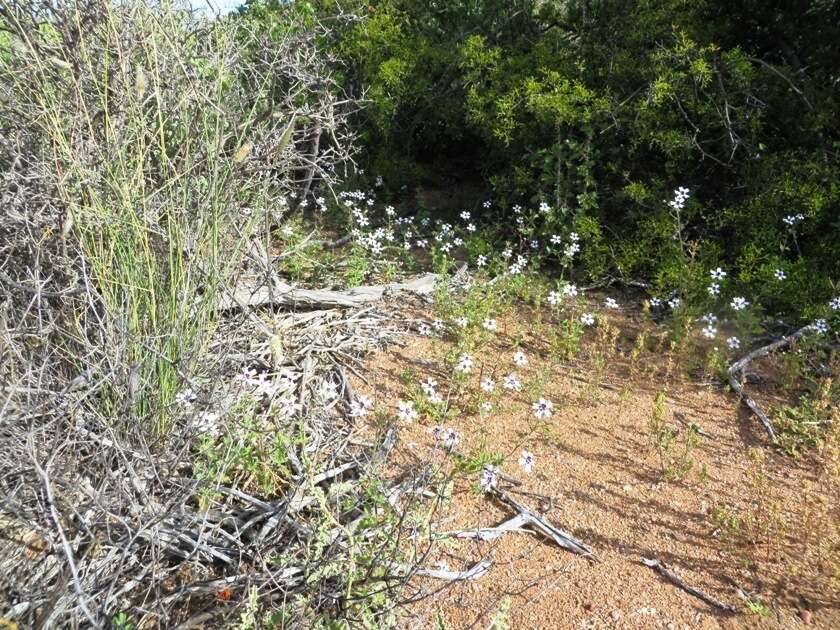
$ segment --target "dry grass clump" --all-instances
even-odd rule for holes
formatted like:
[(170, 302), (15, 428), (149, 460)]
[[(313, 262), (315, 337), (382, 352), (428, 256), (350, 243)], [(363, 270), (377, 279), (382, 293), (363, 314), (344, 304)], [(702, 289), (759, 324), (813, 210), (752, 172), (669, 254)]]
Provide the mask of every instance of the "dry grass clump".
[[(317, 180), (329, 185), (351, 150), (344, 100), (314, 42), (328, 33), (320, 24), (282, 12), (270, 34), (245, 21), (205, 21), (169, 2), (85, 0), (15, 0), (0, 5), (0, 417), (0, 459), (8, 464), (0, 485), (0, 519), (5, 539), (0, 546), (0, 615), (28, 627), (83, 625), (169, 626), (198, 612), (200, 622), (237, 613), (241, 604), (250, 616), (278, 601), (289, 623), (338, 609), (349, 595), (364, 602), (350, 522), (359, 522), (373, 488), (352, 485), (330, 492), (329, 483), (366, 475), (365, 450), (348, 446), (347, 426), (333, 426), (337, 401), (315, 394), (324, 380), (337, 383), (336, 358), (313, 341), (297, 344), (295, 336), (315, 334), (292, 326), (274, 335), (277, 324), (247, 311), (225, 322), (227, 334), (218, 336), (220, 295), (230, 291), (261, 236), (280, 223)], [(381, 341), (385, 329), (378, 323), (367, 337), (354, 319), (343, 328), (336, 321), (325, 327), (343, 359)], [(255, 470), (273, 469), (256, 484)], [(243, 382), (232, 377), (239, 369), (250, 376)], [(206, 599), (218, 599), (207, 617)]]

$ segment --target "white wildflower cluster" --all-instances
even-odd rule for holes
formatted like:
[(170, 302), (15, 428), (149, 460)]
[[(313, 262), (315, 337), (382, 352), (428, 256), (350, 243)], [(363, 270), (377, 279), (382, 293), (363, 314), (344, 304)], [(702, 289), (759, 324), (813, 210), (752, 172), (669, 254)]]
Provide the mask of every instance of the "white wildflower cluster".
[(592, 326), (595, 322), (595, 318), (594, 314), (588, 312), (581, 314), (580, 319), (581, 323), (586, 326)]
[(718, 267), (715, 269), (709, 271), (712, 281), (706, 289), (710, 296), (714, 296), (719, 295), (721, 290), (720, 283), (727, 275), (727, 274), (722, 268)]
[(787, 277), (787, 275), (785, 271), (781, 269), (777, 269), (775, 270), (774, 271), (774, 278), (779, 281), (784, 281)]
[(509, 266), (508, 271), (511, 275), (516, 275), (522, 272), (526, 267), (528, 262), (526, 257), (520, 254), (516, 256), (516, 261)]
[(504, 377), (503, 381), (503, 385), (504, 389), (514, 391), (520, 391), (522, 387), (521, 383), (515, 373), (512, 373)]
[(619, 304), (614, 298), (608, 297), (605, 300), (605, 308), (610, 309), (619, 309)]
[(435, 404), (439, 404), (443, 402), (442, 396), (438, 393), (437, 388), (438, 383), (436, 379), (429, 377), (425, 381), (421, 382), (420, 386), (430, 403)]
[(565, 247), (564, 251), (564, 255), (568, 258), (573, 258), (576, 254), (580, 252), (579, 234), (572, 232), (569, 236), (571, 242)]
[(564, 296), (573, 298), (578, 296), (578, 288), (573, 284), (566, 284), (562, 290)]
[(783, 222), (790, 227), (793, 227), (805, 219), (804, 215), (800, 213), (801, 214), (788, 215), (783, 218)]
[(674, 197), (671, 201), (667, 202), (670, 207), (675, 210), (682, 210), (684, 206), (690, 195), (689, 189), (682, 187), (678, 187), (674, 192)]
[(736, 350), (740, 348), (741, 344), (739, 338), (734, 336), (730, 336), (726, 341), (727, 345), (730, 349)]
[(495, 387), (495, 382), (490, 376), (483, 378), (480, 384), (481, 389), (485, 392), (489, 393), (494, 391)]
[(541, 201), (539, 205), (539, 212), (542, 214), (546, 214), (550, 213), (551, 209), (550, 205), (544, 201)]

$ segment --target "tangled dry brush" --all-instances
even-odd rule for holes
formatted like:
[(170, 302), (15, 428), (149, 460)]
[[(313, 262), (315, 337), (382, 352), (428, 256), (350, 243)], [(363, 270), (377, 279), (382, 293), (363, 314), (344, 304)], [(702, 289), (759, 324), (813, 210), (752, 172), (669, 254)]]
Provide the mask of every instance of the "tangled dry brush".
[[(392, 539), (382, 527), (364, 529), (377, 514), (370, 485), (361, 483), (383, 453), (381, 445), (353, 443), (345, 411), (354, 400), (345, 375), (358, 355), (397, 334), (375, 309), (349, 315), (327, 310), (298, 313), (219, 307), (242, 286), (272, 287), (270, 232), (293, 214), (316, 182), (327, 192), (351, 158), (352, 137), (345, 123), (355, 104), (342, 95), (314, 41), (331, 35), (324, 26), (289, 15), (271, 32), (243, 21), (208, 21), (165, 3), (95, 0), (13, 0), (0, 5), (0, 462), (0, 616), (26, 627), (204, 624), (232, 616), (245, 622), (269, 603), (290, 627), (309, 624), (319, 615), (363, 616), (376, 554), (389, 552)], [(379, 574), (377, 590), (391, 583)]]

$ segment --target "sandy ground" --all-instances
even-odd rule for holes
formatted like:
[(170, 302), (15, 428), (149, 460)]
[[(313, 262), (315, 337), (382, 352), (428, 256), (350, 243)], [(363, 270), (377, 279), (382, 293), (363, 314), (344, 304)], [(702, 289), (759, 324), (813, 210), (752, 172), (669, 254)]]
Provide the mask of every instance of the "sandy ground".
[[(466, 388), (477, 401), (484, 395), (478, 386), (482, 376), (493, 375), (499, 391), (503, 376), (515, 371), (523, 382), (543, 378), (539, 393), (555, 403), (553, 416), (538, 422), (530, 409), (536, 391), (504, 392), (487, 418), (469, 410), (445, 421), (462, 436), (456, 450), (469, 456), (485, 450), (505, 457), (499, 469), (523, 482), (514, 497), (595, 549), (600, 563), (572, 554), (535, 535), (514, 532), (491, 542), (444, 538), (433, 545), (423, 565), (462, 571), (481, 559), (491, 559), (493, 567), (478, 579), (449, 584), (426, 578), (414, 580), (412, 587), (437, 591), (400, 610), (401, 628), (488, 628), (501, 607), (507, 607), (506, 628), (643, 628), (840, 627), (837, 601), (819, 601), (819, 595), (790, 587), (772, 597), (773, 611), (768, 617), (747, 613), (733, 583), (753, 594), (770, 588), (780, 570), (769, 550), (766, 564), (748, 566), (726, 547), (711, 513), (718, 504), (745, 508), (751, 500), (746, 480), (750, 447), (764, 447), (777, 497), (783, 505), (796, 500), (798, 488), (809, 479), (809, 467), (768, 449), (759, 425), (738, 403), (734, 396), (713, 383), (702, 384), (682, 378), (667, 381), (654, 364), (662, 358), (652, 352), (643, 359), (654, 366), (645, 374), (629, 374), (627, 355), (633, 338), (620, 339), (622, 350), (611, 357), (597, 387), (589, 383), (584, 359), (574, 366), (553, 363), (525, 313), (506, 318), (491, 346), (478, 354)], [(405, 345), (374, 356), (358, 389), (374, 397), (379, 414), (371, 429), (394, 417), (397, 401), (406, 398), (410, 383), (432, 375), (443, 385), (447, 379), (440, 360), (451, 344), (412, 336)], [(450, 497), (432, 518), (437, 532), (497, 525), (515, 513), (478, 489), (478, 471), (455, 473)], [(659, 456), (651, 444), (649, 427), (655, 393), (667, 390), (666, 421), (677, 429), (694, 422), (704, 433), (693, 452), (694, 468), (683, 481), (663, 481)], [(430, 420), (422, 418), (402, 425), (387, 471), (396, 481), (432, 460), (450, 471), (452, 458), (429, 433)], [(667, 581), (639, 562), (642, 557), (659, 559), (691, 585), (742, 609), (736, 614), (718, 611)], [(535, 466), (529, 475), (516, 463), (523, 448), (535, 453)], [(516, 368), (511, 358), (516, 347), (525, 350), (530, 363)], [(619, 328), (639, 328), (639, 316), (617, 321)]]

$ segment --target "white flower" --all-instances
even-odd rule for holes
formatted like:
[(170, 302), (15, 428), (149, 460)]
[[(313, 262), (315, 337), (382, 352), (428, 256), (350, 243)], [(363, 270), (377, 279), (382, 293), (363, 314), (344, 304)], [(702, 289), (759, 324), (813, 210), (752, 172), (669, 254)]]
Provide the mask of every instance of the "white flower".
[(580, 317), (580, 321), (586, 326), (592, 326), (595, 322), (595, 316), (591, 313), (583, 313)]
[(776, 280), (782, 281), (786, 279), (787, 275), (785, 271), (781, 269), (776, 269), (774, 272), (774, 276)]
[(205, 411), (200, 416), (198, 420), (195, 424), (196, 428), (199, 432), (206, 433), (213, 436), (218, 435), (219, 431), (218, 420), (218, 416), (215, 412), (209, 411)]
[(563, 288), (563, 294), (568, 297), (576, 297), (578, 294), (578, 288), (573, 284), (566, 284)]
[(834, 297), (829, 303), (829, 308), (836, 311), (840, 309), (840, 297)]
[(471, 213), (467, 211), (462, 211), (460, 214), (460, 218), (465, 221), (469, 221), (471, 217)]
[(619, 305), (616, 300), (610, 297), (608, 297), (605, 301), (605, 307), (609, 309), (618, 309)]
[(510, 248), (506, 248), (501, 254), (502, 258), (506, 260), (510, 258), (513, 254), (512, 250)]
[(574, 242), (575, 242), (579, 241), (580, 237), (579, 236), (576, 232), (571, 232), (569, 235), (570, 240)]
[(459, 360), (455, 367), (455, 370), (460, 373), (467, 374), (472, 370), (473, 362), (472, 358), (467, 354), (463, 354), (459, 359)]
[(491, 207), (491, 202), (492, 201), (488, 200), (482, 203), (484, 209), (485, 208), (486, 209)]
[(726, 339), (727, 346), (731, 349), (735, 350), (740, 348), (740, 341), (736, 336), (732, 336)]
[(539, 212), (542, 214), (546, 214), (550, 212), (551, 208), (548, 203), (547, 203), (543, 201), (539, 203)]
[(662, 301), (660, 298), (656, 297), (651, 297), (650, 299), (650, 303), (652, 307), (656, 308), (662, 305)]
[(483, 469), (480, 479), (480, 486), (484, 492), (488, 492), (497, 486), (498, 482), (498, 476), (495, 470), (491, 465)]
[(440, 425), (436, 425), (430, 428), (426, 431), (433, 437), (438, 440), (442, 439), (445, 434), (446, 429)]
[(371, 398), (365, 395), (358, 395), (353, 401), (350, 406), (350, 415), (354, 417), (363, 417), (369, 413), (373, 406), (373, 402)]
[(487, 262), (487, 258), (486, 256), (482, 254), (483, 255), (479, 255), (476, 261), (476, 265), (479, 269), (485, 266)]
[(828, 327), (827, 323), (825, 319), (816, 319), (813, 324), (815, 331), (819, 334), (823, 334), (828, 331)]
[(702, 333), (706, 338), (710, 339), (714, 339), (717, 334), (717, 328), (712, 325), (713, 324), (709, 324), (703, 328)]
[(491, 377), (485, 377), (481, 382), (480, 386), (483, 391), (488, 392), (492, 392), (495, 387), (495, 383)]
[(444, 323), (439, 319), (435, 319), (432, 323), (432, 328), (437, 332), (442, 332), (444, 328)]
[(800, 221), (804, 220), (804, 214), (797, 214), (795, 215), (788, 215), (783, 219), (784, 223), (791, 227)]
[(425, 323), (420, 323), (418, 326), (418, 333), (421, 335), (426, 336), (430, 336), (432, 332), (432, 329)]
[(474, 232), (475, 232), (476, 228), (475, 224), (471, 223), (468, 223), (466, 227), (466, 230), (471, 233)]
[(516, 374), (512, 373), (504, 377), (503, 382), (503, 387), (508, 390), (519, 391), (521, 390), (521, 384)]
[(710, 275), (713, 280), (721, 280), (725, 278), (727, 274), (723, 269), (719, 267), (710, 271)]
[(520, 367), (524, 367), (528, 362), (527, 357), (524, 352), (520, 351), (516, 351), (513, 356), (513, 361), (516, 365)]
[(482, 324), (483, 328), (488, 331), (496, 331), (498, 327), (496, 320), (491, 318), (485, 318)]
[(443, 439), (445, 446), (449, 447), (453, 447), (457, 445), (461, 440), (461, 435), (451, 428), (447, 429)]
[(718, 320), (717, 316), (712, 313), (708, 313), (701, 317), (701, 320), (709, 324), (715, 324)]
[(537, 240), (531, 240), (530, 243), (531, 248), (535, 250), (539, 248), (539, 241)]
[(553, 245), (560, 245), (562, 242), (562, 237), (556, 234), (553, 234), (550, 239), (550, 243)]
[(398, 401), (398, 410), (397, 415), (399, 419), (405, 422), (410, 422), (417, 418), (417, 412), (414, 408), (414, 403), (411, 401)]
[[(293, 394), (289, 394), (282, 396), (274, 401), (278, 408), (279, 415), (284, 418), (293, 416), (293, 415), (302, 408), (297, 397)], [(366, 408), (361, 415), (364, 415), (368, 412)]]
[(428, 395), (436, 390), (438, 382), (434, 378), (430, 377), (424, 381), (419, 384), (424, 393)]
[(679, 297), (673, 297), (667, 301), (671, 309), (676, 309), (680, 305), (681, 301)]
[(712, 282), (707, 288), (707, 292), (712, 296), (717, 296), (720, 292), (720, 285), (717, 283)]
[(468, 318), (464, 316), (460, 316), (454, 320), (456, 325), (460, 328), (465, 328), (468, 326), (469, 322)]
[(730, 303), (731, 308), (736, 311), (744, 310), (750, 303), (744, 298), (739, 296), (733, 298)]
[(175, 398), (177, 403), (181, 405), (182, 407), (187, 408), (191, 407), (193, 403), (196, 399), (196, 394), (189, 388), (177, 393)]
[(430, 403), (435, 405), (443, 403), (443, 399), (441, 395), (436, 391), (431, 391), (427, 393), (427, 397)]
[(523, 450), (518, 461), (521, 468), (527, 473), (531, 473), (535, 460), (534, 455), (531, 451)]
[(320, 385), (318, 391), (318, 395), (324, 402), (329, 402), (338, 397), (338, 384), (332, 381), (323, 380)]
[(458, 237), (457, 237), (453, 239), (453, 241), (454, 245), (459, 247), (463, 245), (464, 242), (462, 238)]
[(488, 401), (483, 401), (480, 407), (482, 411), (487, 412), (493, 411), (492, 410), (492, 403)]
[(392, 217), (394, 216), (396, 212), (394, 207), (390, 205), (385, 208), (385, 212), (387, 216)]
[(578, 243), (570, 243), (564, 250), (564, 256), (571, 258), (580, 251), (580, 247)]
[(560, 304), (562, 300), (561, 294), (556, 291), (551, 291), (548, 295), (547, 300), (550, 306), (556, 306)]
[(553, 403), (547, 399), (540, 397), (538, 401), (532, 404), (533, 415), (538, 419), (544, 419), (549, 417), (552, 415)]

